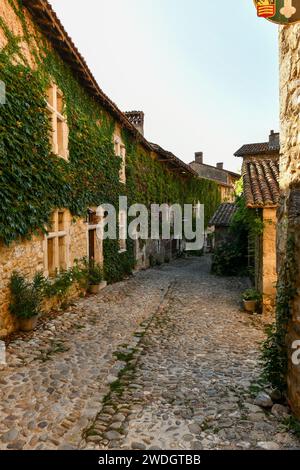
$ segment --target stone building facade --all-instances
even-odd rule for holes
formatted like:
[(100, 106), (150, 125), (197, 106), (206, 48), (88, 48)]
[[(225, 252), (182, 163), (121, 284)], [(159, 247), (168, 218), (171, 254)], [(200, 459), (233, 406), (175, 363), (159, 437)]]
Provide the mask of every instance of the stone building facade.
[(204, 163), (204, 159), (203, 152), (196, 152), (194, 161), (190, 163), (190, 167), (195, 171), (196, 171), (199, 177), (214, 181), (217, 183), (220, 189), (221, 197), (221, 202), (227, 202), (232, 203), (235, 199), (235, 186), (241, 175), (237, 173), (232, 172), (228, 170), (224, 169), (224, 163), (222, 162), (216, 164), (216, 167)]
[(277, 271), (276, 260), (276, 228), (277, 222), (276, 213), (279, 202), (279, 134), (271, 131), (268, 142), (248, 144), (242, 146), (234, 155), (243, 158), (243, 163), (242, 170), (244, 194), (247, 208), (255, 212), (262, 222), (262, 232), (251, 244), (254, 246), (249, 246), (249, 251), (253, 250), (254, 252), (250, 262), (254, 264), (254, 273), (255, 287), (263, 295), (263, 310), (264, 314), (273, 313), (275, 304), (276, 294)]
[[(280, 182), (281, 198), (278, 213), (278, 229), (277, 244), (279, 280), (283, 285), (285, 281), (285, 267), (287, 266), (296, 270), (296, 275), (292, 282), (296, 292), (290, 301), (290, 313), (289, 330), (287, 341), (289, 366), (288, 373), (288, 386), (290, 402), (296, 415), (300, 418), (300, 366), (292, 362), (293, 343), (300, 340), (300, 158), (300, 89), (299, 85), (300, 71), (300, 60), (299, 56), (300, 40), (300, 23), (280, 28), (280, 93), (281, 145), (280, 168)], [(291, 254), (288, 248), (291, 239), (294, 244), (294, 252)]]
[[(111, 146), (115, 157), (120, 159), (119, 184), (123, 192), (130, 193), (131, 188), (127, 188), (128, 172), (128, 144), (125, 140), (125, 135), (130, 137), (131, 147), (135, 147), (137, 153), (152, 162), (153, 171), (164, 175), (169, 184), (177, 185), (183, 191), (193, 181), (198, 181), (197, 172), (174, 155), (147, 141), (143, 134), (144, 115), (138, 112), (124, 113), (103, 93), (85, 62), (47, 1), (41, 0), (24, 0), (21, 7), (18, 1), (0, 0), (0, 52), (9, 47), (11, 39), (15, 37), (20, 38), (20, 55), (14, 54), (13, 65), (26, 63), (26, 72), (37, 69), (36, 53), (44, 54), (44, 49), (48, 49), (77, 84), (79, 94), (84, 92), (96, 110), (88, 119), (94, 119), (95, 113), (100, 117), (92, 124), (101, 128), (103, 122), (113, 123)], [(48, 278), (72, 268), (76, 260), (86, 257), (91, 258), (101, 264), (105, 262), (103, 243), (96, 235), (98, 220), (96, 213), (97, 205), (91, 204), (86, 210), (85, 216), (77, 216), (67, 207), (54, 207), (51, 218), (43, 229), (33, 228), (28, 238), (18, 237), (11, 243), (0, 242), (0, 336), (4, 337), (18, 327), (17, 322), (9, 313), (10, 292), (9, 283), (12, 274), (15, 270), (32, 279), (37, 272), (42, 272)], [(50, 126), (49, 138), (52, 154), (68, 164), (74, 151), (74, 143), (70, 144), (70, 130), (75, 135), (76, 129), (72, 128), (67, 116), (64, 90), (53, 80), (49, 85), (45, 100)], [(148, 240), (140, 246), (139, 240), (133, 244), (136, 269), (147, 268), (153, 262), (163, 262), (166, 258), (170, 259), (181, 247), (177, 240)], [(114, 262), (116, 270), (127, 255), (128, 247), (120, 234), (125, 228), (125, 214), (118, 212), (119, 240)], [(151, 199), (150, 189), (144, 187), (144, 193)], [(16, 125), (22, 125), (22, 115)], [(0, 140), (0, 152), (4, 143)], [(107, 201), (98, 200), (99, 204)], [(83, 131), (88, 126), (84, 124)]]

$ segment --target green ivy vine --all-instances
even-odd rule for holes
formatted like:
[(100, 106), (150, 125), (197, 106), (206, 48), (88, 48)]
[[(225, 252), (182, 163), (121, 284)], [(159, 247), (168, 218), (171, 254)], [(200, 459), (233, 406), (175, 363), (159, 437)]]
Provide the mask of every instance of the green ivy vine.
[(263, 344), (262, 349), (263, 375), (263, 379), (273, 385), (273, 387), (283, 392), (287, 391), (286, 390), (288, 365), (288, 351), (286, 339), (288, 331), (288, 325), (292, 317), (292, 302), (297, 292), (296, 285), (297, 272), (295, 260), (295, 242), (294, 235), (290, 235), (287, 241), (285, 261), (282, 266), (277, 286), (276, 313), (276, 322), (267, 328), (267, 338)]
[[(150, 152), (143, 149), (127, 131), (123, 132), (127, 150), (127, 160), (126, 165), (127, 185), (119, 183), (120, 159), (114, 155), (113, 137), (115, 122), (99, 103), (82, 88), (70, 69), (47, 43), (38, 30), (32, 36), (28, 29), (21, 1), (8, 0), (20, 19), (24, 34), (18, 37), (14, 36), (1, 18), (0, 25), (7, 39), (7, 44), (0, 52), (0, 78), (6, 85), (6, 104), (0, 107), (0, 189), (1, 202), (0, 223), (0, 240), (6, 244), (44, 232), (53, 210), (60, 208), (68, 208), (74, 217), (85, 217), (88, 207), (108, 203), (118, 207), (118, 195), (127, 195), (130, 203), (186, 203), (200, 200), (206, 207), (206, 222), (210, 218), (220, 201), (219, 189), (215, 183), (197, 178), (182, 179), (169, 171), (161, 164), (151, 158)], [(64, 95), (65, 109), (69, 130), (69, 162), (52, 154), (48, 137), (50, 129), (45, 96), (52, 80), (56, 83)], [(118, 241), (104, 241), (105, 276), (110, 281), (119, 280), (132, 269), (134, 262), (132, 243), (128, 243), (127, 253), (119, 253)], [(37, 66), (31, 69), (21, 47), (25, 41), (28, 45)]]

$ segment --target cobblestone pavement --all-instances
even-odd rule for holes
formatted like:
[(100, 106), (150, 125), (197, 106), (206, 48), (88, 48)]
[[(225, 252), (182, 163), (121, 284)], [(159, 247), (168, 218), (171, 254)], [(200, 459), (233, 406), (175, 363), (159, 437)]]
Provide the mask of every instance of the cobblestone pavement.
[(256, 405), (248, 387), (257, 381), (259, 371), (257, 365), (259, 344), (264, 336), (260, 319), (242, 312), (239, 305), (240, 293), (245, 287), (244, 279), (219, 278), (209, 275), (209, 258), (179, 260), (167, 265), (140, 273), (126, 281), (109, 287), (97, 296), (79, 300), (65, 313), (52, 319), (27, 337), (14, 340), (9, 344), (7, 358), (8, 366), (0, 372), (0, 449), (70, 449), (74, 448), (95, 449), (118, 448), (131, 449), (237, 449), (260, 448), (270, 449), (299, 448), (299, 441), (283, 427), (278, 415), (285, 416), (285, 408), (279, 405), (268, 412)]
[(101, 294), (79, 300), (68, 311), (39, 327), (33, 334), (25, 335), (9, 344), (7, 351), (7, 360), (8, 366), (0, 371), (0, 449), (65, 449), (78, 448), (82, 438), (82, 431), (95, 417), (101, 406), (101, 402), (109, 389), (109, 383), (115, 380), (122, 365), (113, 354), (121, 343), (135, 344), (140, 339), (132, 334), (140, 329), (140, 323), (150, 318), (156, 311), (169, 286), (169, 276), (159, 277), (155, 271), (141, 272), (127, 281), (107, 287)]
[(251, 316), (240, 310), (240, 295), (247, 285), (245, 280), (234, 278), (218, 278), (210, 275), (208, 258), (186, 260), (160, 269), (159, 274), (162, 280), (167, 275), (172, 283), (161, 308), (148, 327), (133, 355), (129, 355), (127, 367), (106, 398), (103, 408), (94, 423), (87, 430), (85, 435), (89, 448), (156, 449), (267, 449), (300, 448), (300, 442), (282, 426), (282, 418), (287, 412), (285, 407), (277, 405), (268, 412), (254, 404), (252, 393), (259, 375), (257, 361), (259, 354), (259, 346), (264, 337), (264, 329), (259, 317)]

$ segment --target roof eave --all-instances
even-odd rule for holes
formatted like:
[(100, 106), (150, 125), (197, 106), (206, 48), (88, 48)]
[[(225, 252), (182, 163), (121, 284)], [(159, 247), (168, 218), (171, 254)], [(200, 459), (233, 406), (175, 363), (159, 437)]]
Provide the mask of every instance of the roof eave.
[(265, 203), (260, 204), (250, 203), (246, 203), (247, 208), (252, 209), (277, 209), (279, 206), (279, 204), (263, 204)]
[(56, 14), (47, 0), (23, 0), (23, 4), (33, 17), (41, 30), (45, 35), (54, 48), (63, 59), (68, 61), (70, 68), (76, 73), (86, 90), (117, 118), (121, 124), (133, 134), (147, 149), (151, 150), (151, 145), (133, 125), (126, 116), (108, 96), (102, 91), (84, 59), (81, 55), (60, 21)]
[(234, 154), (235, 157), (248, 157), (252, 156), (254, 157), (260, 155), (279, 155), (280, 151), (279, 149), (273, 149), (266, 151), (258, 151), (254, 153), (253, 152), (239, 153), (239, 151), (238, 151), (235, 153)]

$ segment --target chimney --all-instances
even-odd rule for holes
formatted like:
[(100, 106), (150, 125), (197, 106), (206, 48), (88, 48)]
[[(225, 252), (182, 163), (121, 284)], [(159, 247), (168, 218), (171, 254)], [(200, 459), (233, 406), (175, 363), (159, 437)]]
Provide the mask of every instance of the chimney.
[(223, 170), (223, 162), (218, 163), (216, 164), (216, 168), (221, 169), (219, 170)]
[(125, 114), (128, 119), (139, 132), (144, 136), (144, 113), (141, 111), (132, 111), (128, 112), (125, 112)]
[(270, 131), (269, 142), (269, 146), (270, 150), (277, 149), (279, 148), (280, 144), (279, 137), (280, 137), (279, 133), (275, 133), (274, 130), (272, 130)]
[(196, 152), (195, 155), (195, 162), (199, 164), (203, 164), (203, 152)]

